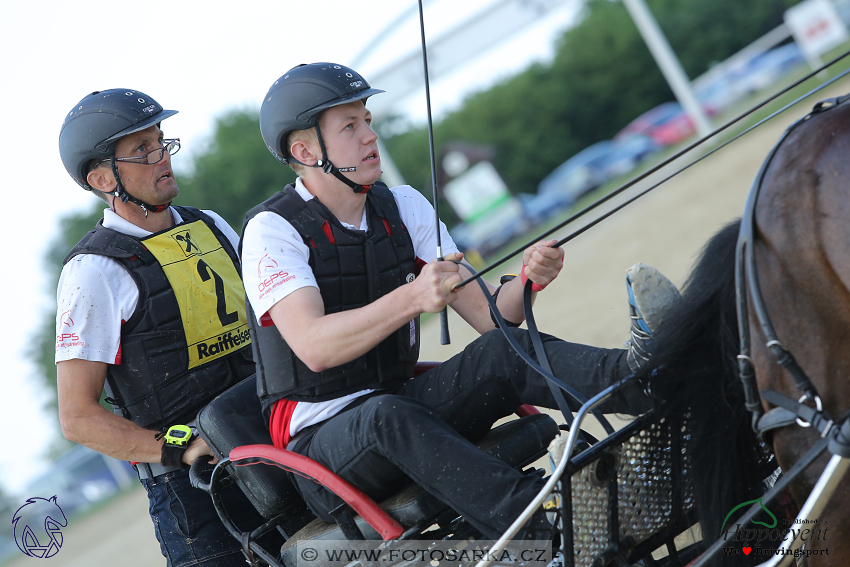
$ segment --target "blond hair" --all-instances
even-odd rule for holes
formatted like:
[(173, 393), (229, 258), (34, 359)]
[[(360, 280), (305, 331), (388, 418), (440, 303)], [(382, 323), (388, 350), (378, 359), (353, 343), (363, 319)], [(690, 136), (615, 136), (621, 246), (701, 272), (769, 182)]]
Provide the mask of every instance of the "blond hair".
[[(318, 145), (318, 137), (315, 128), (311, 127), (311, 128), (300, 130), (296, 130), (289, 133), (286, 142), (286, 151), (287, 155), (291, 155), (290, 150), (293, 144), (299, 141), (307, 145), (309, 144)], [(299, 176), (303, 176), (305, 166), (299, 163), (296, 163), (290, 160), (288, 164), (293, 171)]]

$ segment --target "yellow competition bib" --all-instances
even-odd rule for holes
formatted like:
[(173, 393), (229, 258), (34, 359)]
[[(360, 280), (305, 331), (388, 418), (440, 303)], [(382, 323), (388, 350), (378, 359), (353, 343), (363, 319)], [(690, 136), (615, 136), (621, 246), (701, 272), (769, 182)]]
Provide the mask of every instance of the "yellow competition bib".
[(175, 294), (179, 307), (188, 346), (189, 369), (196, 367), (224, 356), (251, 343), (244, 304), (245, 293), (240, 277), (230, 258), (210, 229), (202, 220), (186, 224), (182, 224), (168, 231), (144, 240), (144, 244), (160, 263)]

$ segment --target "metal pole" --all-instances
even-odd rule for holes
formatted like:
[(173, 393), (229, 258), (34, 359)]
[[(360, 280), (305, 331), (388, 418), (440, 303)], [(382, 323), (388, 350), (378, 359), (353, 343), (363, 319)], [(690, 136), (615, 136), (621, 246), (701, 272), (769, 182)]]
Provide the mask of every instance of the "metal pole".
[(622, 0), (639, 31), (676, 97), (692, 120), (700, 137), (704, 137), (712, 133), (712, 127), (701, 105), (696, 98), (689, 81), (680, 63), (644, 0)]
[[(443, 256), (441, 238), (441, 224), (439, 214), (438, 194), (436, 176), (436, 162), (430, 94), (427, 50), (426, 45), (424, 21), (424, 13), (422, 0), (418, 0), (420, 24), (421, 45), (426, 102), (431, 175), (433, 203), (435, 213), (436, 237), (436, 255), (438, 261), (443, 261)], [(441, 328), (441, 345), (450, 345), (450, 337), (448, 323), (447, 306), (440, 312)]]

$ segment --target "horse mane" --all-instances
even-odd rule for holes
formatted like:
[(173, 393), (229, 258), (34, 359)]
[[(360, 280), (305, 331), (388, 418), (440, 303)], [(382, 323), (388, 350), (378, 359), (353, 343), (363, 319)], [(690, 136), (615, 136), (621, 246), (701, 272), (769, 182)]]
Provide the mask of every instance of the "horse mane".
[[(670, 307), (654, 336), (652, 358), (639, 372), (639, 379), (648, 385), (657, 410), (662, 414), (686, 417), (690, 424), (690, 438), (685, 440), (691, 461), (690, 476), (693, 482), (697, 515), (705, 543), (710, 544), (720, 537), (724, 517), (737, 505), (764, 493), (765, 464), (770, 454), (750, 428), (750, 418), (744, 404), (743, 389), (739, 381), (736, 356), (739, 351), (739, 342), (735, 295), (735, 252), (740, 219), (726, 226), (707, 243), (682, 292), (682, 299)], [(724, 565), (736, 564), (734, 555), (716, 559)]]

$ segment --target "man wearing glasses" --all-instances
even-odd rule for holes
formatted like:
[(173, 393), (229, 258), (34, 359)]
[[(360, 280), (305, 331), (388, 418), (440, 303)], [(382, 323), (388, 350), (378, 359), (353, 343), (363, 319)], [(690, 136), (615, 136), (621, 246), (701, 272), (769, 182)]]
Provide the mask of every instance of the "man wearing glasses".
[[(64, 437), (115, 458), (133, 462), (148, 493), (155, 532), (168, 565), (234, 566), (245, 564), (238, 543), (222, 526), (207, 494), (190, 487), (187, 468), (196, 457), (213, 453), (191, 428), (197, 412), (223, 390), (254, 373), (237, 249), (238, 236), (221, 217), (210, 211), (170, 204), (178, 194), (170, 157), (180, 149), (179, 139), (165, 139), (159, 124), (174, 114), (140, 91), (115, 89), (89, 94), (66, 115), (59, 138), (61, 161), (76, 183), (108, 202), (103, 219), (67, 255), (58, 286), (56, 354), (60, 421)], [(263, 522), (235, 485), (223, 498), (237, 525), (256, 526)], [(114, 414), (99, 404), (104, 389)]]

